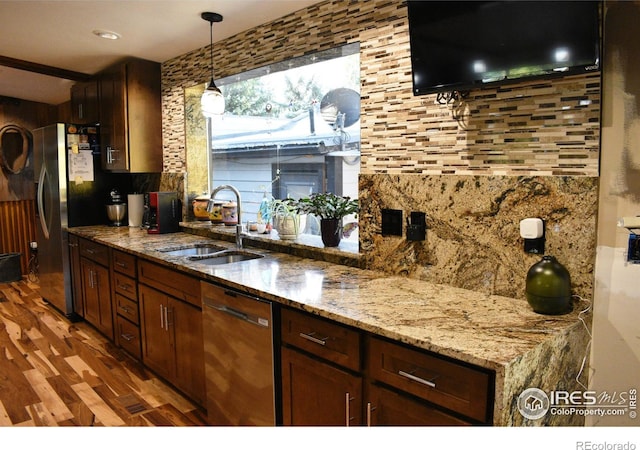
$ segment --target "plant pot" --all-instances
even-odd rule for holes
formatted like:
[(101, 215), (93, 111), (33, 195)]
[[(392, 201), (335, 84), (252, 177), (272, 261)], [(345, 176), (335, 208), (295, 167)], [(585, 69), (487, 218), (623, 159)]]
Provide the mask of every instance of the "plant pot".
[(273, 217), (273, 225), (281, 239), (286, 240), (296, 240), (304, 225), (304, 219), (301, 215), (283, 216), (277, 215)]
[(323, 244), (327, 247), (337, 247), (341, 241), (342, 235), (342, 219), (320, 219), (320, 226), (321, 236)]

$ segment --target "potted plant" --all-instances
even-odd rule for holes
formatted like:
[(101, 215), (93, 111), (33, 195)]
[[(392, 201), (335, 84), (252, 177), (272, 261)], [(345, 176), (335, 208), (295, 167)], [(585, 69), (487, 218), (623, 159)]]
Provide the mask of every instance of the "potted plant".
[(352, 199), (348, 196), (339, 196), (329, 192), (326, 193), (315, 193), (308, 197), (303, 198), (298, 201), (299, 211), (313, 215), (320, 219), (320, 227), (322, 240), (325, 246), (330, 247), (338, 246), (342, 237), (343, 218), (351, 214), (357, 214), (359, 209), (357, 199)]
[(278, 233), (280, 239), (292, 240), (297, 238), (301, 230), (304, 226), (304, 219), (301, 214), (298, 201), (290, 198), (282, 199), (277, 199), (273, 198), (268, 204), (267, 216), (265, 219), (272, 222), (274, 228)]

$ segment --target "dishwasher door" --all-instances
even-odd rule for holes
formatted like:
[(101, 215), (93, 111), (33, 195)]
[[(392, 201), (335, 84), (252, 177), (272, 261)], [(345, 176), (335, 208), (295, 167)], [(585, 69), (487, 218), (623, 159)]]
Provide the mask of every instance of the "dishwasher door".
[(272, 306), (270, 302), (246, 295), (208, 283), (202, 282), (203, 320), (207, 406), (208, 419), (211, 425), (254, 425), (275, 426), (275, 405)]

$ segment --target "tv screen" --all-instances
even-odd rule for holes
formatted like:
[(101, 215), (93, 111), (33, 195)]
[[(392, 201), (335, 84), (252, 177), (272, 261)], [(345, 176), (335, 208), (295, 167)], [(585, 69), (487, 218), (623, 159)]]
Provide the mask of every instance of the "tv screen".
[(534, 78), (573, 74), (598, 70), (600, 62), (599, 1), (422, 1), (408, 0), (408, 12), (414, 95), (453, 91), (465, 91), (485, 86)]

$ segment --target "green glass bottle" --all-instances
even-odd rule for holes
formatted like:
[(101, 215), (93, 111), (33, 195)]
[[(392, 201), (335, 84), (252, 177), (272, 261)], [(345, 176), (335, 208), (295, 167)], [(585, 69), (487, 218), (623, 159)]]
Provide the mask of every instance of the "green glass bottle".
[(535, 312), (542, 314), (555, 315), (568, 313), (572, 310), (571, 299), (571, 285), (569, 271), (552, 256), (544, 256), (539, 262), (531, 266), (527, 273), (526, 286), (526, 297), (529, 304)]

